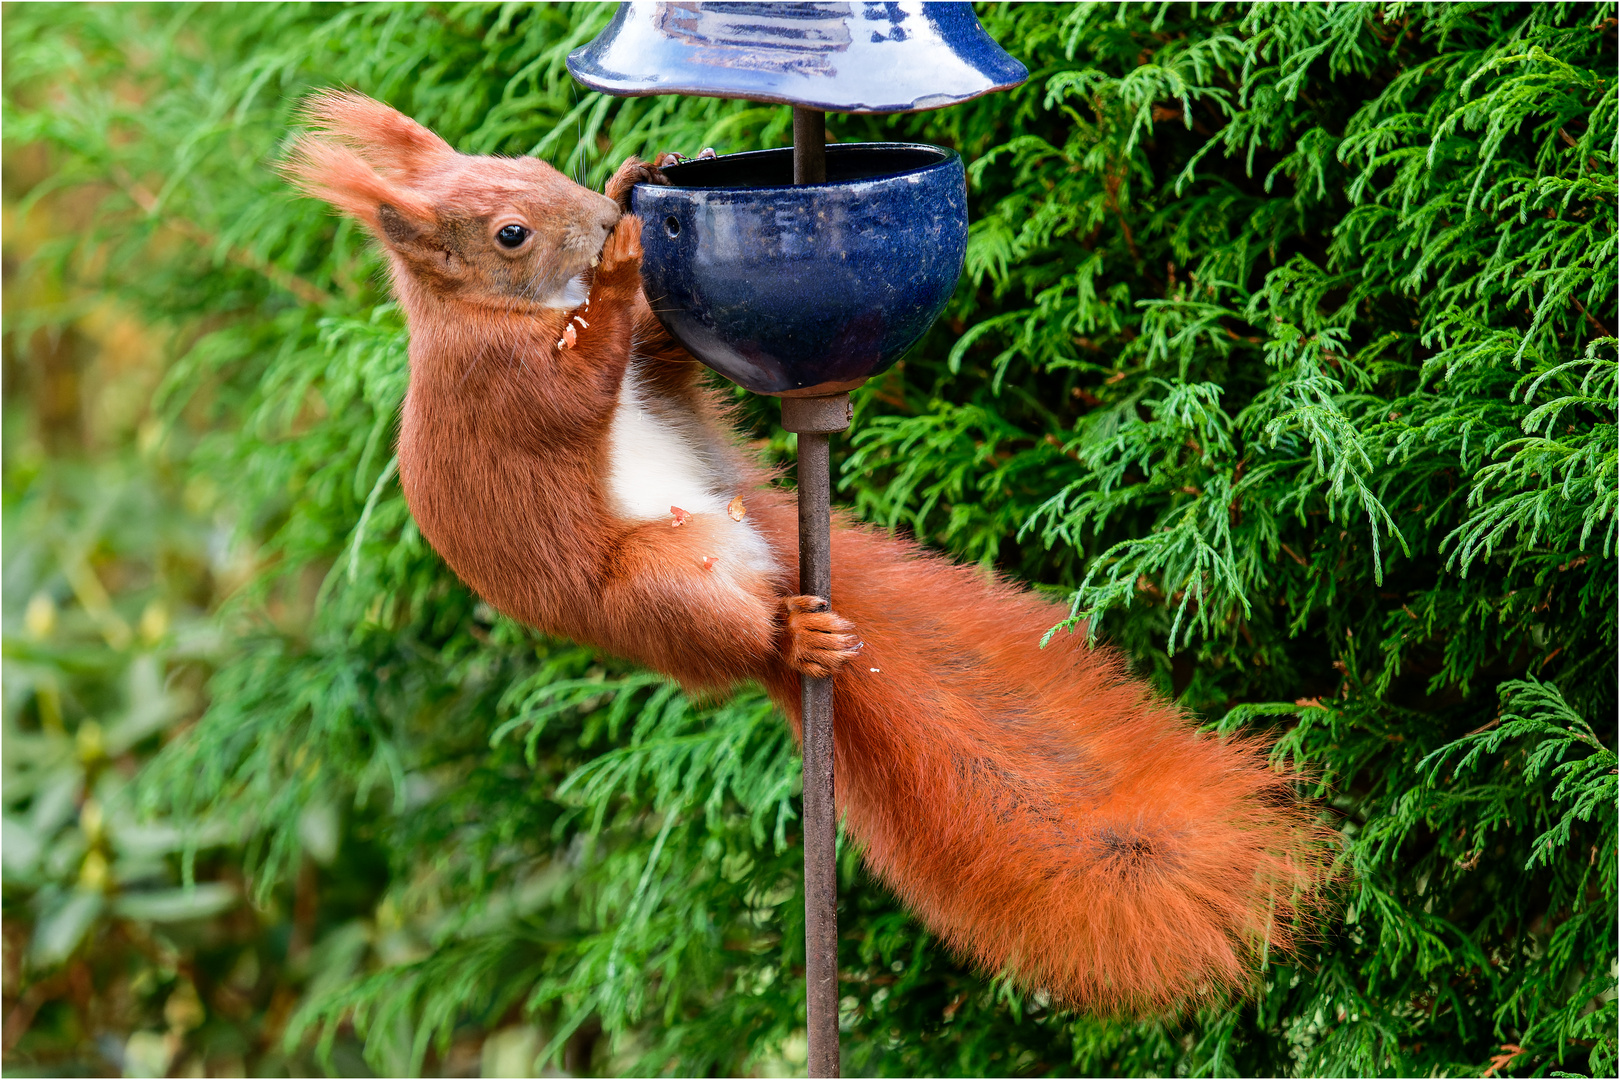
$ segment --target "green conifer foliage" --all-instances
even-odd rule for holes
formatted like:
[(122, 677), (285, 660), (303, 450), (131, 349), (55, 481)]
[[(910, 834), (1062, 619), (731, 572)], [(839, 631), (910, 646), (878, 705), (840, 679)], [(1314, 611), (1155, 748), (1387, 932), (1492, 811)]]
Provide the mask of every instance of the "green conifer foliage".
[[(1155, 685), (1221, 731), (1269, 732), (1344, 833), (1344, 882), (1331, 913), (1298, 956), (1272, 958), (1254, 1000), (1145, 1024), (1066, 1014), (958, 965), (843, 852), (841, 916), (846, 1071), (862, 1075), (1614, 1074), (1616, 1011), (1617, 102), (1614, 4), (987, 5), (985, 25), (1033, 74), (1019, 90), (912, 117), (829, 117), (835, 139), (908, 138), (957, 147), (970, 165), (968, 269), (947, 316), (905, 362), (856, 393), (856, 425), (839, 450), (839, 494), (858, 514), (1072, 601), (1063, 626), (1121, 646)], [(287, 190), (273, 170), (309, 88), (346, 84), (394, 104), (468, 152), (533, 153), (596, 185), (629, 153), (785, 145), (786, 109), (703, 99), (608, 99), (574, 86), (563, 59), (607, 22), (606, 6), (12, 6), (4, 23), (7, 231), (49, 217), (8, 290), (5, 500), (5, 918), (8, 1069), (202, 1064), (448, 1073), (556, 1062), (577, 1073), (781, 1074), (804, 1061), (798, 764), (784, 725), (756, 689), (721, 702), (691, 702), (657, 677), (501, 620), (455, 580), (416, 532), (397, 486), (391, 444), (405, 383), (404, 326), (363, 232)], [(47, 369), (60, 334), (91, 334), (109, 304), (146, 328), (163, 378), (147, 417), (65, 451), (51, 441), (49, 393), (15, 373)], [(746, 401), (763, 453), (792, 455), (768, 405)]]

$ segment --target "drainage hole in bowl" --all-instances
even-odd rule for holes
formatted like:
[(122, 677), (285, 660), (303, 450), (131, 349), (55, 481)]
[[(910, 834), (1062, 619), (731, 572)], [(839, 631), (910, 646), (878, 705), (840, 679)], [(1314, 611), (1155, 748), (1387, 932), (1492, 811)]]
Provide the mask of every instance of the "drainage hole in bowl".
[(672, 239), (678, 236), (681, 228), (680, 223), (674, 215), (666, 217), (665, 226), (667, 235)]

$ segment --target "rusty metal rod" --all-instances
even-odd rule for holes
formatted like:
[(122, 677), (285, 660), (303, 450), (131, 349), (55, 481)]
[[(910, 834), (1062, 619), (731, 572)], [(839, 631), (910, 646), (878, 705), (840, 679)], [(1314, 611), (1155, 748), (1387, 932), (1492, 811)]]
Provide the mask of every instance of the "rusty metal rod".
[[(836, 824), (834, 779), (832, 679), (803, 676), (801, 690), (803, 726), (803, 797), (804, 821), (808, 1076), (836, 1078), (839, 1074)], [(825, 434), (800, 434), (798, 472), (800, 555), (800, 593), (828, 598), (831, 592), (829, 437)]]
[[(809, 1077), (838, 1077), (840, 1065), (838, 1016), (840, 999), (837, 969), (837, 819), (834, 796), (833, 680), (802, 675), (803, 780), (808, 1071)], [(783, 399), (783, 426), (798, 433), (798, 501), (800, 593), (831, 600), (830, 517), (830, 433), (848, 427), (850, 405), (847, 393), (823, 397)]]
[[(803, 743), (803, 777), (808, 1077), (838, 1077), (840, 1073), (836, 838), (837, 821), (834, 797), (833, 680), (803, 676), (801, 688)], [(830, 520), (830, 433), (847, 429), (851, 407), (847, 393), (824, 397), (783, 399), (783, 426), (798, 433), (798, 502), (801, 594), (831, 599)], [(825, 182), (825, 117), (821, 111), (794, 107), (794, 184), (815, 184)]]
[(795, 185), (824, 183), (826, 178), (825, 165), (825, 114), (818, 110), (795, 107), (793, 111), (794, 153), (794, 181)]

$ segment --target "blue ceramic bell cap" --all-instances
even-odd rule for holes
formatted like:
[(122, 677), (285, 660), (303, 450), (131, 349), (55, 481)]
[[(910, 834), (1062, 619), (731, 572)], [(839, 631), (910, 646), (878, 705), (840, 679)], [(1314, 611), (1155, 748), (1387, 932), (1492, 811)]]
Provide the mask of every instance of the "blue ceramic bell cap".
[(894, 113), (938, 108), (1018, 85), (1029, 76), (1025, 66), (1002, 50), (981, 26), (969, 3), (901, 2), (806, 3), (654, 2), (622, 2), (610, 25), (591, 42), (569, 54), (568, 67), (574, 77), (588, 88), (619, 96), (682, 94), (775, 102), (833, 112)]

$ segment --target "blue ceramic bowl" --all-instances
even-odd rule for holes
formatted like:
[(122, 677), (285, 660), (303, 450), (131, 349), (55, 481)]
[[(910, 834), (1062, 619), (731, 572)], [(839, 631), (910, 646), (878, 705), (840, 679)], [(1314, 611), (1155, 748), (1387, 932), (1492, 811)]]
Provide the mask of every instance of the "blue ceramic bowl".
[(967, 235), (965, 175), (959, 155), (951, 151), (915, 143), (828, 144), (825, 184), (793, 186), (791, 149), (760, 151), (681, 163), (664, 170), (671, 186), (637, 185), (632, 194), (632, 209), (643, 221), (643, 282), (648, 301), (665, 326), (696, 358), (751, 391), (777, 396), (805, 396), (846, 391), (887, 368), (924, 334), (946, 305), (962, 271)]

